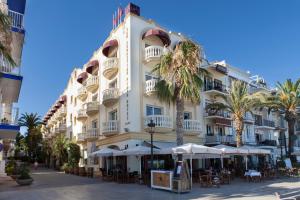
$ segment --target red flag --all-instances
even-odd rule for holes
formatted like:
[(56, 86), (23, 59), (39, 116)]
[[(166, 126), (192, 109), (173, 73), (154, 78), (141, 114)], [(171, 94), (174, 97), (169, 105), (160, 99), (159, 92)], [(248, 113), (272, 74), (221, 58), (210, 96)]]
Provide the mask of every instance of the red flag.
[(120, 23), (121, 18), (123, 14), (123, 9), (120, 7), (118, 7), (118, 17), (117, 18)]

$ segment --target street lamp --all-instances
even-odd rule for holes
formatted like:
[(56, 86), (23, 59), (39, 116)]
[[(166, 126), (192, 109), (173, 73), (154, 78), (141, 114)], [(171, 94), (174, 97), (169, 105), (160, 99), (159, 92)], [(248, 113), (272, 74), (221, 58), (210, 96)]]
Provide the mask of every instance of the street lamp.
[(149, 131), (151, 138), (151, 169), (153, 169), (153, 137), (155, 125), (156, 125), (153, 121), (153, 119), (152, 119), (149, 121), (151, 122), (146, 125), (150, 128)]

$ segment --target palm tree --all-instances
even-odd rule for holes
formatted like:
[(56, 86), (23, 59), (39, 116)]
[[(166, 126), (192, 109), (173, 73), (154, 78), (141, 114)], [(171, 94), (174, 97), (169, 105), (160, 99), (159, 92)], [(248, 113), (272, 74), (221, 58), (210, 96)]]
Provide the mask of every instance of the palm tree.
[(59, 162), (59, 166), (61, 166), (67, 159), (68, 153), (67, 155), (68, 140), (64, 135), (60, 134), (54, 139), (53, 144), (53, 148), (52, 146), (53, 153), (56, 158)]
[(174, 50), (170, 51), (161, 57), (160, 63), (154, 68), (153, 72), (157, 72), (159, 76), (159, 80), (156, 86), (157, 94), (158, 98), (162, 101), (170, 103), (175, 101), (176, 109), (176, 129), (177, 145), (183, 145), (184, 102), (186, 100), (190, 100), (194, 103), (200, 103), (200, 92), (203, 82), (201, 77), (205, 71), (204, 69), (200, 68), (202, 62), (201, 53), (202, 55), (202, 50), (200, 46), (189, 40), (184, 41), (180, 42), (176, 45)]
[(257, 93), (251, 94), (249, 93), (247, 84), (244, 82), (238, 80), (232, 82), (231, 88), (228, 95), (220, 95), (220, 97), (224, 99), (225, 103), (214, 103), (207, 105), (206, 109), (208, 110), (217, 112), (221, 110), (230, 112), (233, 121), (233, 125), (235, 129), (236, 133), (236, 140), (237, 138), (236, 146), (238, 147), (242, 146), (243, 143), (242, 138), (242, 134), (244, 127), (244, 117), (247, 112), (253, 113), (252, 112), (252, 110), (257, 107), (260, 106), (264, 96), (262, 93)]
[(295, 82), (294, 83), (291, 79), (287, 79), (282, 85), (279, 81), (277, 84), (277, 92), (274, 94), (272, 94), (267, 98), (266, 105), (272, 110), (278, 111), (284, 114), (284, 117), (288, 124), (289, 143), (288, 146), (288, 156), (290, 157), (291, 153), (293, 152), (295, 129), (295, 125), (297, 118), (297, 107), (300, 106), (300, 79), (299, 79)]
[(27, 127), (27, 133), (25, 139), (26, 142), (28, 146), (28, 150), (29, 156), (33, 159), (37, 156), (36, 153), (37, 153), (38, 143), (41, 142), (42, 138), (41, 131), (41, 123), (42, 125), (41, 117), (36, 113), (24, 113), (26, 114), (22, 114), (19, 120), (19, 125), (22, 126)]
[(30, 113), (30, 114), (26, 112), (25, 114), (22, 114), (19, 120), (19, 124), (20, 126), (24, 126), (27, 127), (28, 131), (28, 133), (36, 128), (40, 125), (42, 124), (41, 117), (36, 113)]
[(11, 29), (11, 21), (8, 15), (4, 14), (1, 10), (0, 12), (0, 31), (1, 35), (0, 46), (0, 55), (1, 53), (6, 60), (7, 60), (10, 65), (15, 66), (16, 64), (13, 59), (11, 55), (10, 45), (12, 40)]

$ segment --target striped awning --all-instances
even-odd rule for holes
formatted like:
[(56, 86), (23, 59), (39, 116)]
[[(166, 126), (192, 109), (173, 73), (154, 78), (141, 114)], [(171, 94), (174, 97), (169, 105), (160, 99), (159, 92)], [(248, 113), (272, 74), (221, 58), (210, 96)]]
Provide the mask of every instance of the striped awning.
[(108, 55), (110, 48), (114, 47), (118, 47), (118, 42), (115, 38), (114, 40), (111, 40), (107, 42), (103, 45), (102, 51), (103, 55), (106, 55), (104, 56), (108, 57)]
[(77, 82), (82, 84), (88, 77), (88, 76), (87, 72), (83, 72), (80, 74), (79, 75), (77, 79)]
[(93, 71), (99, 68), (99, 64), (98, 60), (93, 60), (89, 62), (86, 68), (86, 72), (89, 72), (87, 73), (92, 74)]

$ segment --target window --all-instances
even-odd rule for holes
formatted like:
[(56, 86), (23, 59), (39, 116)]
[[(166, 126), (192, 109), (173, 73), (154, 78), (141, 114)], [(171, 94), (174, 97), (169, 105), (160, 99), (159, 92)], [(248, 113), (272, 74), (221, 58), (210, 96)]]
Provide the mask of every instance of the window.
[(154, 106), (148, 105), (146, 107), (146, 116), (153, 115), (162, 115), (162, 109), (163, 108)]
[(97, 120), (93, 120), (92, 123), (92, 128), (95, 129), (97, 128)]
[(72, 114), (70, 114), (70, 123), (73, 124), (72, 118)]
[(224, 136), (225, 134), (225, 128), (223, 126), (219, 126), (217, 127), (218, 133), (219, 136)]
[(109, 83), (109, 88), (117, 88), (117, 80), (115, 80)]
[(145, 77), (145, 81), (152, 80), (158, 80), (158, 78), (149, 74), (146, 74)]
[(73, 101), (73, 96), (70, 96), (70, 102), (72, 105)]
[(192, 119), (192, 113), (190, 112), (184, 112), (184, 120), (187, 120)]
[(207, 131), (207, 135), (210, 136), (214, 135), (213, 131), (213, 127), (210, 125), (208, 123), (206, 127)]
[(76, 117), (74, 117), (74, 124), (76, 127)]
[(246, 126), (246, 135), (247, 139), (249, 139), (251, 134), (250, 127), (251, 126)]
[(97, 101), (98, 97), (98, 94), (96, 94), (92, 96), (92, 100), (93, 102)]
[(75, 96), (74, 101), (74, 106), (78, 105), (77, 104), (77, 98)]
[(117, 110), (115, 110), (110, 112), (109, 113), (109, 120), (117, 120), (118, 119), (117, 116)]

